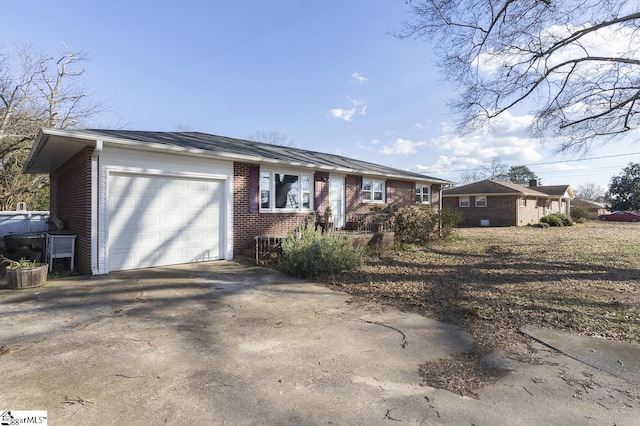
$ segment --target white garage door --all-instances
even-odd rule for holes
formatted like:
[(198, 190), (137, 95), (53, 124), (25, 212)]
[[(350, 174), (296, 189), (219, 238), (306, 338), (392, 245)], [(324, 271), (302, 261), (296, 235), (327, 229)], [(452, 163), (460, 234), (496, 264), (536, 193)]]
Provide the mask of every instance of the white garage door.
[(109, 270), (113, 271), (185, 263), (220, 259), (224, 225), (224, 181), (148, 175), (116, 173), (109, 174), (108, 187)]

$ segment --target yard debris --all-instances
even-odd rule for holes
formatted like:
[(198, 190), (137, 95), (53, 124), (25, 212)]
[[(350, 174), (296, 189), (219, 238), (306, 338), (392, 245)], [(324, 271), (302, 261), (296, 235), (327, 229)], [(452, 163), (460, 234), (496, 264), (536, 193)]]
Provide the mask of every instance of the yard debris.
[(18, 346), (0, 346), (0, 355), (6, 355), (21, 349), (21, 346), (17, 345)]
[(501, 374), (486, 370), (480, 361), (483, 356), (499, 350), (508, 358), (530, 363), (539, 363), (535, 348), (528, 337), (517, 331), (525, 324), (640, 344), (640, 271), (636, 257), (640, 241), (640, 227), (622, 227), (607, 223), (589, 222), (577, 226), (548, 230), (530, 227), (490, 228), (465, 228), (457, 230), (453, 239), (369, 258), (360, 269), (332, 276), (330, 287), (353, 294), (355, 300), (372, 300), (460, 326), (473, 336), (476, 346), (472, 354), (454, 361), (442, 360), (426, 364), (420, 369), (427, 385), (471, 396), (476, 394), (475, 390), (496, 380)]
[(61, 402), (64, 404), (74, 405), (77, 404), (83, 405), (88, 404), (93, 404), (93, 402), (79, 397), (76, 397), (76, 399), (71, 399), (67, 396), (65, 396), (63, 401)]
[(402, 338), (402, 341), (401, 346), (403, 349), (407, 347), (408, 343), (408, 340), (405, 333), (397, 328), (386, 324), (367, 320), (364, 320), (364, 322), (385, 327), (395, 331), (401, 334)]

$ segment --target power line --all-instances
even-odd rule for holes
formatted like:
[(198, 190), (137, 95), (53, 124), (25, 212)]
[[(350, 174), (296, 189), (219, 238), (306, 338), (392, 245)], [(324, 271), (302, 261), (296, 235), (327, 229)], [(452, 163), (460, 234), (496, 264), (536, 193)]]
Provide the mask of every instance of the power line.
[[(533, 166), (554, 164), (558, 164), (572, 162), (577, 162), (594, 160), (601, 159), (621, 157), (627, 156), (636, 155), (640, 154), (640, 152), (634, 152), (632, 153), (618, 154), (612, 155), (592, 157), (587, 158), (575, 159), (553, 161), (524, 164), (526, 167)], [(438, 173), (445, 174), (450, 173), (485, 170), (482, 166), (478, 168), (466, 169), (460, 169), (443, 171), (439, 171)]]

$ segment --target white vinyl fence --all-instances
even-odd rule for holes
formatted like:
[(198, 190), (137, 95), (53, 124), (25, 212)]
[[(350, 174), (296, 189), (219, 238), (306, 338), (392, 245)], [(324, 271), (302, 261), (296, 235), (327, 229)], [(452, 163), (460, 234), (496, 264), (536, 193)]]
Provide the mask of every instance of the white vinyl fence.
[(0, 239), (7, 233), (16, 233), (35, 232), (46, 231), (48, 228), (47, 221), (49, 217), (49, 211), (0, 211)]

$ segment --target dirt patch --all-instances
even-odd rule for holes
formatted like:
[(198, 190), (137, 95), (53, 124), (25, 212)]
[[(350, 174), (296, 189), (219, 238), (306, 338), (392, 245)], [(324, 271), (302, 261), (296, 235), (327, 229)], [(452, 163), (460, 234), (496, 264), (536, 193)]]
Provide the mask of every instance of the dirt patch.
[(457, 324), (472, 334), (477, 345), (473, 353), (457, 359), (425, 364), (420, 368), (427, 384), (471, 396), (477, 388), (494, 381), (497, 373), (484, 367), (479, 359), (497, 349), (510, 358), (533, 363), (538, 361), (530, 339), (519, 332), (521, 326), (527, 324), (640, 344), (640, 269), (636, 257), (640, 250), (640, 225), (593, 222), (566, 228), (480, 228), (456, 230), (454, 240), (435, 242), (428, 247), (392, 252), (383, 256), (368, 259), (360, 270), (332, 277), (329, 284), (334, 288), (371, 300), (418, 312), (432, 318)]

